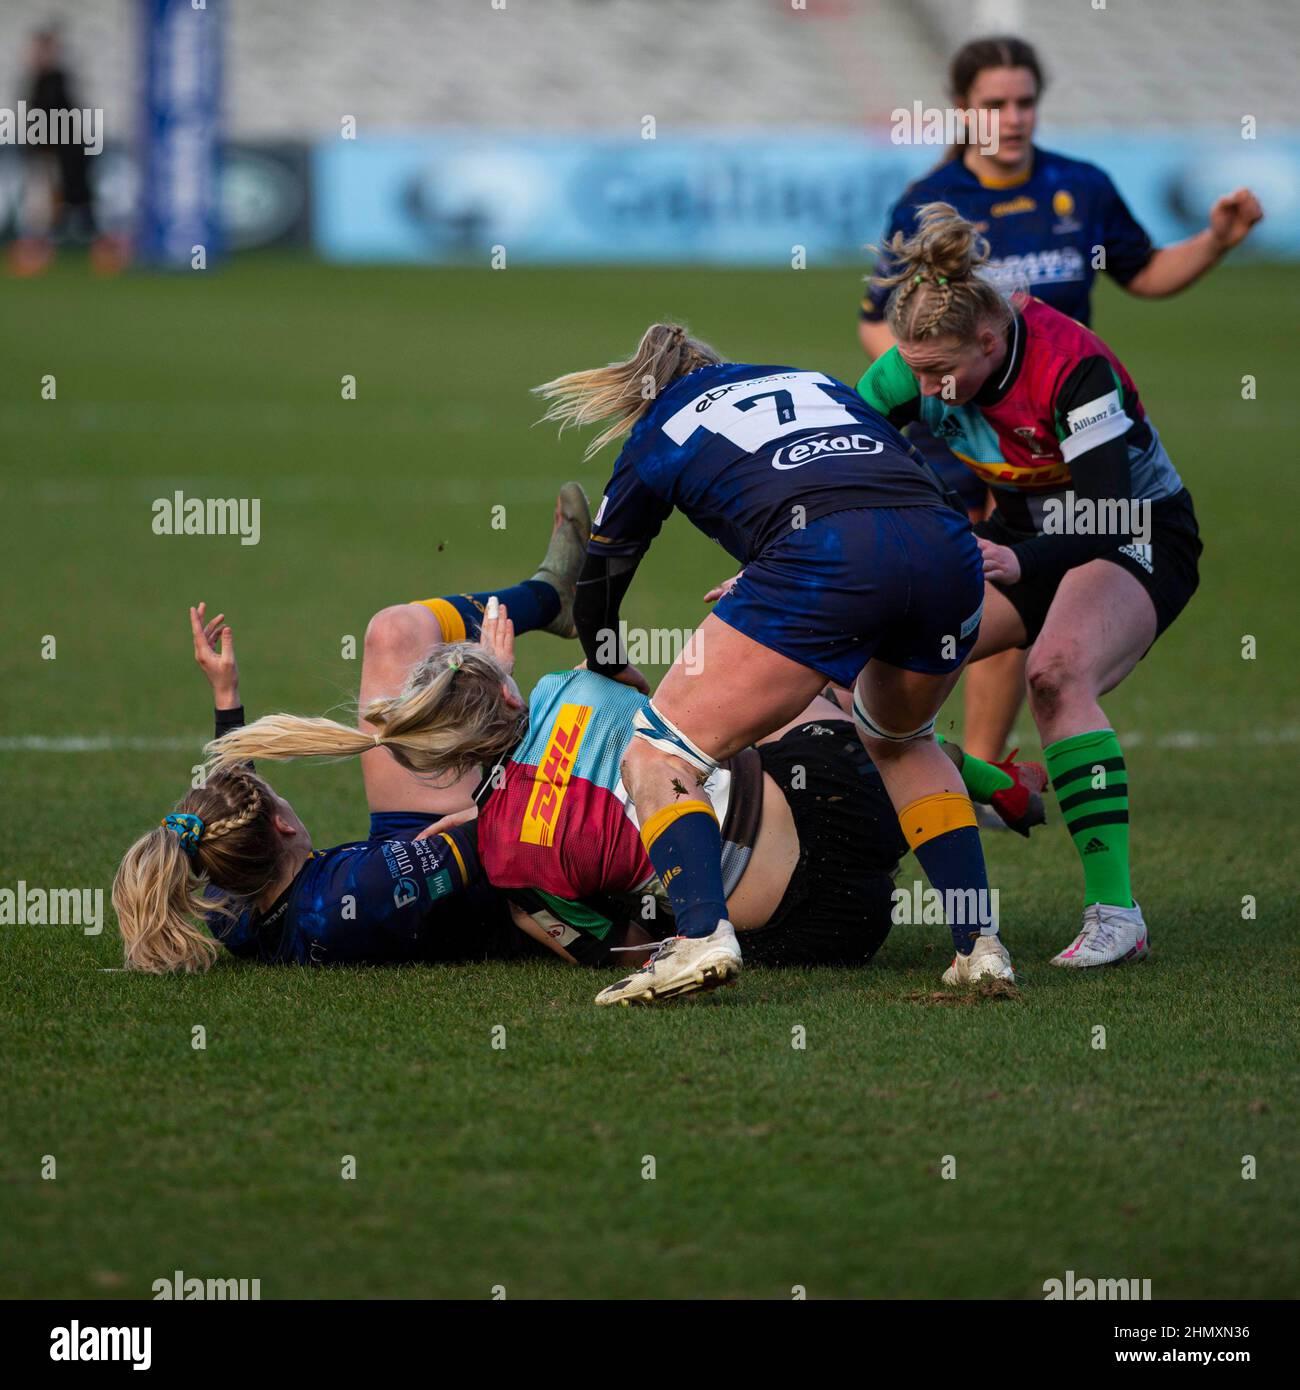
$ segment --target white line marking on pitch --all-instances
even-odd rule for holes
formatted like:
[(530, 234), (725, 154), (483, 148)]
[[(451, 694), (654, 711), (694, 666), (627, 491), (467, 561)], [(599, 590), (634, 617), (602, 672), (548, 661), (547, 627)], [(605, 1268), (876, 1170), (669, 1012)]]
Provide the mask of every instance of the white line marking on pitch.
[[(93, 753), (122, 751), (141, 752), (201, 751), (205, 740), (201, 737), (148, 738), (116, 735), (27, 736), (0, 737), (0, 752), (24, 753)], [(1271, 746), (1281, 743), (1300, 743), (1300, 726), (1286, 726), (1271, 730), (1255, 730), (1243, 736), (1217, 734), (1212, 732), (1188, 730), (1163, 733), (1154, 738), (1140, 731), (1120, 731), (1121, 742), (1126, 748), (1150, 744), (1158, 749), (1191, 751), (1218, 746)]]
[(201, 750), (204, 740), (199, 737), (148, 738), (111, 735), (85, 736), (51, 736), (29, 735), (14, 737), (0, 737), (0, 752), (15, 752), (90, 753), (120, 751), (138, 751), (143, 752)]

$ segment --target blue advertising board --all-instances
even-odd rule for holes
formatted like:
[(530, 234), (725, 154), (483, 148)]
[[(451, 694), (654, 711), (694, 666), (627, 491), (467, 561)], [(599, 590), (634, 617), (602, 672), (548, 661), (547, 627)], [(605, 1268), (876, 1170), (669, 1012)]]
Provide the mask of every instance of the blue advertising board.
[[(864, 244), (880, 236), (888, 209), (909, 181), (934, 164), (941, 152), (933, 146), (901, 146), (846, 129), (823, 129), (794, 134), (736, 130), (639, 140), (635, 138), (449, 130), (322, 142), (314, 150), (314, 242), (332, 260), (487, 264), (494, 254), (511, 265), (600, 262), (789, 265), (801, 247), (808, 266), (861, 263)], [(1256, 141), (1194, 132), (1131, 136), (1059, 130), (1046, 132), (1044, 145), (1101, 164), (1112, 176), (1137, 216), (1161, 245), (1202, 228), (1214, 197), (1246, 183), (1255, 188), (1269, 213), (1249, 243), (1249, 255), (1300, 258), (1300, 130)]]

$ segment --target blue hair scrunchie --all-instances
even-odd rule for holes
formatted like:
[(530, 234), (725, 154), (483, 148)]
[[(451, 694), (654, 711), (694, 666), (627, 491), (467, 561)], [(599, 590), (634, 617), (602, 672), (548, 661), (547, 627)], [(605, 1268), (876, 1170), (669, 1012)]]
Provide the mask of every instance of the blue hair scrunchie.
[(187, 813), (170, 813), (164, 817), (160, 823), (177, 835), (185, 852), (192, 858), (196, 853), (206, 825), (198, 816)]

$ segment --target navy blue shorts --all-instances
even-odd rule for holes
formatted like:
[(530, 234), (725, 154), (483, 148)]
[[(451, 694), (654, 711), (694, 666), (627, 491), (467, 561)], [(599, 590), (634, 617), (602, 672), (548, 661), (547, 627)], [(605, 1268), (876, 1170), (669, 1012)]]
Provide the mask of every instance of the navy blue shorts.
[(724, 623), (842, 686), (852, 686), (859, 672), (873, 657), (903, 669), (937, 675), (953, 671), (966, 659), (978, 633), (984, 590), (982, 558), (968, 520), (948, 506), (900, 508), (862, 508), (831, 514), (783, 537), (746, 566), (736, 586), (716, 604), (714, 612)]

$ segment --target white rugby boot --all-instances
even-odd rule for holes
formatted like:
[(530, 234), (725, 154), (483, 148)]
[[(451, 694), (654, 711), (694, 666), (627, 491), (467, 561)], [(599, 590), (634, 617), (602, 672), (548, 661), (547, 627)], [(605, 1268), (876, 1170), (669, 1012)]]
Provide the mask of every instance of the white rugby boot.
[(1087, 905), (1084, 910), (1083, 927), (1070, 946), (1053, 957), (1050, 963), (1055, 966), (1069, 968), (1086, 968), (1123, 963), (1144, 958), (1148, 953), (1148, 932), (1136, 899), (1132, 908), (1096, 903)]
[(708, 937), (673, 936), (662, 941), (644, 965), (627, 977), (604, 989), (596, 996), (595, 1003), (602, 1006), (617, 1004), (649, 1004), (732, 983), (738, 976), (743, 964), (734, 926), (724, 919)]
[(956, 954), (949, 968), (943, 974), (942, 981), (945, 985), (956, 986), (968, 984), (985, 979), (990, 979), (1014, 982), (1015, 976), (1009, 954), (999, 935), (981, 935), (976, 940), (969, 955)]

